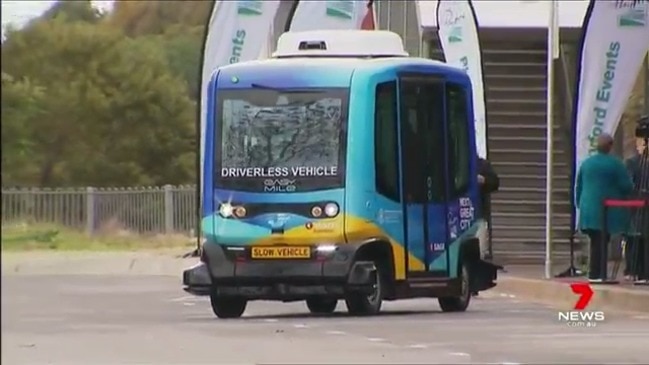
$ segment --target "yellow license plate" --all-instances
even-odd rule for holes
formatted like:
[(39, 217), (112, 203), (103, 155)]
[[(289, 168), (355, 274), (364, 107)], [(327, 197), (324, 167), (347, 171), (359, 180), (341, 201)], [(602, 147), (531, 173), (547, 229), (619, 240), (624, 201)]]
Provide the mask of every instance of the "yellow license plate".
[(305, 259), (311, 257), (311, 252), (309, 247), (298, 247), (284, 246), (282, 247), (252, 247), (251, 256), (254, 259)]

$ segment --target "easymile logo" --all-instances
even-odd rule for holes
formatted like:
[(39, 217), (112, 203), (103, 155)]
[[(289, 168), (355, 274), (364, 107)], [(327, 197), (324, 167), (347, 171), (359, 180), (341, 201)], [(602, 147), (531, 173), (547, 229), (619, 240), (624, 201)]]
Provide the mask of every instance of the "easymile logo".
[(558, 319), (560, 322), (564, 322), (571, 327), (596, 327), (597, 323), (605, 321), (605, 315), (603, 311), (590, 311), (586, 310), (590, 303), (594, 294), (594, 292), (588, 283), (574, 283), (570, 285), (572, 292), (580, 296), (579, 297), (572, 311), (564, 311), (558, 313)]
[(283, 192), (294, 192), (296, 189), (295, 182), (297, 181), (293, 179), (289, 179), (283, 178), (285, 179), (265, 179), (263, 183), (264, 187), (264, 192), (280, 193)]

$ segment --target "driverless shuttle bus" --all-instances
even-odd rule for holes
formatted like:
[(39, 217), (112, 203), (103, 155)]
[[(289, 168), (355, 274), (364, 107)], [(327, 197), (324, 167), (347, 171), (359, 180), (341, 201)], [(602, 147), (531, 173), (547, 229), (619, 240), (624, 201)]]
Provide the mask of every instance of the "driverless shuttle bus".
[(351, 314), (376, 314), (385, 300), (419, 297), (437, 298), (443, 311), (466, 311), (473, 291), (482, 291), (495, 286), (497, 267), (481, 260), (476, 232), (481, 224), (477, 179), (477, 166), (470, 79), (463, 71), (440, 62), (408, 57), (399, 35), (384, 31), (318, 31), (286, 33), (278, 41), (278, 49), (271, 59), (227, 65), (216, 71), (209, 86), (202, 227), (204, 238), (200, 262), (182, 275), (186, 292), (198, 295), (209, 295), (215, 316), (223, 318), (241, 317), (249, 300), (305, 301), (310, 312), (332, 313), (342, 298)]

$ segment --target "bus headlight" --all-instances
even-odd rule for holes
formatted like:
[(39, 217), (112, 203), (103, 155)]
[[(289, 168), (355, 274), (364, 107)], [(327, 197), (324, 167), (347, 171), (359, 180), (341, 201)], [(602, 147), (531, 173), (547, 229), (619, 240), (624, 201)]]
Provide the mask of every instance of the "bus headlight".
[(334, 217), (338, 214), (339, 210), (339, 208), (337, 204), (335, 203), (329, 203), (325, 205), (324, 212), (328, 217)]
[(334, 245), (333, 245), (323, 244), (325, 245), (320, 245), (316, 247), (316, 251), (322, 253), (329, 253), (334, 251), (338, 248)]
[(234, 209), (232, 205), (228, 203), (224, 203), (219, 206), (219, 213), (222, 217), (227, 218), (232, 216), (233, 215)]

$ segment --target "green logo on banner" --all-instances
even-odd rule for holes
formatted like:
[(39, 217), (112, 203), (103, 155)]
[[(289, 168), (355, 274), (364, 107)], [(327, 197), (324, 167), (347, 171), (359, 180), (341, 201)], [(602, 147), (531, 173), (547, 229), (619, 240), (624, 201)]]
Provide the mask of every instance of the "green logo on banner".
[(352, 19), (354, 14), (354, 5), (353, 1), (345, 0), (327, 0), (326, 7), (326, 15), (337, 18), (346, 19)]
[(262, 1), (258, 0), (239, 0), (237, 6), (237, 12), (239, 15), (250, 16), (255, 16), (263, 14), (263, 5)]
[(647, 13), (645, 8), (635, 7), (637, 8), (632, 8), (627, 11), (623, 14), (618, 17), (618, 23), (620, 27), (645, 27), (647, 20)]
[(452, 28), (451, 27), (448, 38), (449, 43), (458, 43), (462, 42), (462, 27), (460, 26), (456, 26)]

